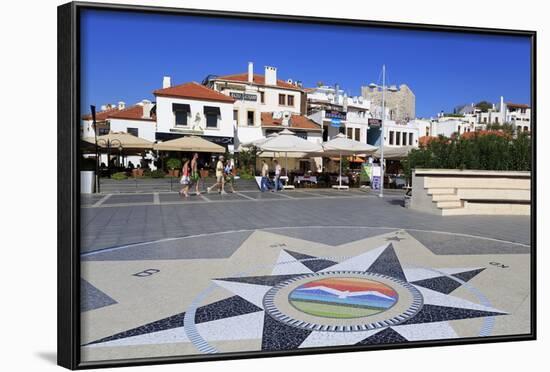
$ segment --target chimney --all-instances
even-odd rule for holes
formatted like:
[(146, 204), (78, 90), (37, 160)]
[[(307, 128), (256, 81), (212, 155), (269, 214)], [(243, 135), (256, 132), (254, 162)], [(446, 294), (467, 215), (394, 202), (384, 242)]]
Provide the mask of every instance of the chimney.
[(269, 66), (265, 66), (265, 84), (268, 85), (276, 85), (277, 83), (277, 68)]
[(150, 113), (153, 106), (152, 102), (148, 100), (145, 99), (141, 101), (140, 104), (143, 108), (143, 113), (142, 118), (147, 119), (151, 118), (151, 117)]
[(253, 62), (248, 62), (248, 81), (249, 83), (253, 83)]
[(120, 101), (118, 103), (118, 109), (121, 110), (125, 109), (125, 103), (126, 102)]
[(163, 89), (168, 88), (172, 87), (171, 86), (171, 77), (169, 76), (164, 76), (163, 79)]

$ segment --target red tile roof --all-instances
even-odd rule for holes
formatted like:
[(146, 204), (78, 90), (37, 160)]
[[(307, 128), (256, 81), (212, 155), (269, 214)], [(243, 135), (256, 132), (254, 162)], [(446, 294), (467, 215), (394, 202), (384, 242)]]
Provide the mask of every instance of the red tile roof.
[(135, 120), (154, 121), (156, 120), (156, 115), (152, 114), (150, 118), (143, 118), (143, 106), (139, 105), (135, 105), (121, 110), (117, 110), (109, 115), (108, 118), (121, 119)]
[[(231, 75), (219, 76), (213, 80), (222, 80), (242, 82), (248, 82), (248, 73), (243, 73), (239, 74), (235, 74)], [(302, 91), (303, 89), (299, 87), (282, 80), (277, 80), (277, 87), (288, 89), (297, 90)], [(260, 74), (253, 74), (253, 83), (259, 85), (265, 85), (265, 76)]]
[[(118, 111), (118, 110), (117, 106), (113, 108), (102, 111), (96, 112), (96, 121), (103, 121), (107, 119), (111, 113)], [(86, 114), (82, 116), (82, 120), (92, 120), (92, 117), (91, 112), (90, 114)]]
[(235, 101), (232, 97), (222, 94), (196, 82), (189, 82), (179, 85), (173, 86), (168, 88), (158, 89), (153, 92), (154, 96), (183, 98), (195, 100), (199, 100), (214, 101), (232, 103)]
[(527, 104), (521, 104), (508, 102), (506, 105), (507, 107), (518, 108), (529, 108), (531, 107)]
[[(151, 121), (156, 121), (156, 117), (154, 114), (149, 118), (143, 118), (143, 106), (139, 105), (136, 105), (120, 110), (116, 107), (104, 111), (96, 112), (96, 121), (99, 122), (104, 121), (111, 118), (118, 119), (136, 120)], [(87, 114), (82, 116), (82, 120), (92, 120), (91, 114)]]
[[(310, 119), (306, 117), (301, 115), (293, 114), (290, 119), (290, 129), (298, 129), (312, 131), (321, 131), (321, 127)], [(261, 119), (262, 127), (275, 127), (282, 128), (282, 119), (277, 119), (273, 118), (273, 114), (269, 112), (262, 112), (261, 115)]]

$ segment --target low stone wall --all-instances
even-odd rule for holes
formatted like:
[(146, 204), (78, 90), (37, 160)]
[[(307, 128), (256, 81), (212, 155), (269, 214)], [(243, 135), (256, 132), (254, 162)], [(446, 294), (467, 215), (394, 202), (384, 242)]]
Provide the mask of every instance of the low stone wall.
[(412, 186), (413, 184), (412, 195), (408, 204), (410, 208), (424, 212), (446, 216), (451, 215), (530, 215), (531, 189), (531, 172), (501, 171), (464, 170), (434, 169), (415, 169), (413, 173)]

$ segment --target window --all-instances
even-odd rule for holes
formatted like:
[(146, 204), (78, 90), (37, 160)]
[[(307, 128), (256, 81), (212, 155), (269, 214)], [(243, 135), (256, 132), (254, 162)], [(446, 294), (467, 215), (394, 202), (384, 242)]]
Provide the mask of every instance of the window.
[(129, 126), (127, 129), (127, 133), (132, 135), (136, 137), (140, 136), (138, 135), (139, 133), (138, 128), (129, 128)]
[(180, 126), (184, 126), (188, 125), (188, 112), (186, 111), (180, 110), (176, 110), (175, 112), (174, 110), (175, 120), (175, 124)]
[(345, 129), (347, 129), (343, 126), (340, 126), (338, 129), (340, 134), (345, 134)]
[(247, 125), (249, 126), (253, 126), (255, 125), (254, 114), (255, 114), (254, 111), (247, 111)]
[(294, 96), (292, 95), (288, 95), (287, 98), (287, 102), (288, 106), (294, 106)]
[(104, 135), (109, 134), (109, 128), (99, 128), (98, 134), (100, 135)]
[(347, 138), (352, 139), (353, 133), (353, 128), (347, 128), (347, 135), (346, 133)]
[(402, 132), (402, 143), (405, 147), (407, 144), (407, 132)]
[(206, 118), (206, 127), (209, 128), (217, 128), (218, 124), (218, 117), (221, 116), (221, 112), (219, 107), (208, 106), (204, 106), (204, 111), (203, 111)]
[(265, 103), (265, 93), (261, 91), (260, 94), (260, 103), (263, 103), (261, 104)]
[(178, 126), (187, 126), (188, 124), (188, 117), (190, 114), (190, 106), (189, 104), (185, 104), (173, 103), (172, 106), (172, 110), (174, 114), (175, 120), (175, 125)]
[(401, 137), (400, 132), (396, 132), (396, 140), (395, 144), (398, 145), (402, 144), (401, 143)]
[(391, 131), (389, 133), (389, 144), (392, 145), (394, 144), (394, 133), (395, 132)]
[(355, 128), (355, 135), (354, 139), (357, 141), (360, 141), (360, 128)]
[(413, 145), (413, 133), (409, 133), (409, 145)]
[(282, 94), (279, 94), (279, 105), (286, 105), (286, 95)]
[(233, 110), (233, 120), (238, 121), (238, 110)]
[(218, 115), (214, 113), (206, 113), (206, 127), (209, 128), (215, 128), (217, 127)]

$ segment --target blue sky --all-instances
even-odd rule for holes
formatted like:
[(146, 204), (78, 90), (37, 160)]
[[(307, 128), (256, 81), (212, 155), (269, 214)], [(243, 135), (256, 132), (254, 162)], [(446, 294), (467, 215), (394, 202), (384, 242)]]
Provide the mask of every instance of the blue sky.
[(265, 65), (278, 67), (278, 78), (300, 80), (309, 88), (319, 81), (329, 84), (337, 83), (351, 95), (360, 95), (360, 86), (372, 82), (381, 83), (381, 64), (386, 64), (390, 84), (408, 84), (416, 95), (416, 112), (419, 117), (435, 116), (441, 110), (448, 112), (458, 105), (485, 100), (498, 102), (502, 94), (508, 102), (530, 103), (530, 42), (528, 38), (370, 28), (181, 16), (85, 10), (81, 18), (82, 110), (88, 113), (90, 104), (116, 103), (121, 100), (130, 105), (145, 98), (153, 100), (152, 91), (161, 87), (164, 74), (172, 77), (172, 84), (201, 80), (210, 73), (219, 75), (246, 72), (248, 60), (254, 62), (255, 73), (262, 73)]

